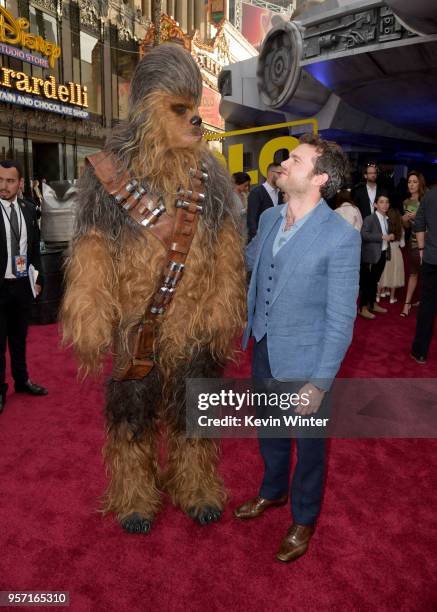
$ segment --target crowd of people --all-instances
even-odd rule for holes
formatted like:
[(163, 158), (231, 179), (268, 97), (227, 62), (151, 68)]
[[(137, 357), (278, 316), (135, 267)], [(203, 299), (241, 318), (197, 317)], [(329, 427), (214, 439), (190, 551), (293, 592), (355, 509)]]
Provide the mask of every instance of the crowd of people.
[[(133, 534), (148, 534), (160, 510), (163, 492), (193, 521), (203, 526), (220, 520), (227, 495), (217, 467), (216, 441), (204, 436), (187, 436), (187, 380), (219, 378), (235, 350), (235, 338), (245, 322), (243, 349), (253, 338), (252, 377), (268, 391), (272, 382), (289, 382), (298, 403), (289, 403), (297, 417), (309, 422), (330, 407), (331, 388), (353, 336), (360, 288), (360, 313), (367, 321), (387, 312), (376, 300), (401, 284), (403, 274), (402, 243), (408, 245), (410, 276), (422, 275), (417, 331), (411, 354), (420, 364), (426, 361), (437, 303), (437, 188), (426, 192), (419, 173), (409, 173), (409, 195), (400, 211), (389, 212), (392, 196), (378, 186), (376, 165), (367, 165), (364, 183), (348, 193), (340, 191), (347, 179), (348, 159), (339, 145), (312, 134), (302, 135), (297, 146), (281, 164), (269, 164), (265, 182), (249, 192), (250, 176), (241, 171), (234, 176), (234, 197), (225, 171), (203, 144), (198, 110), (202, 89), (201, 71), (190, 54), (178, 45), (158, 45), (140, 60), (133, 75), (127, 123), (119, 123), (109, 136), (105, 151), (88, 156), (88, 169), (82, 178), (75, 233), (65, 275), (65, 291), (61, 312), (64, 342), (71, 344), (84, 372), (98, 371), (108, 353), (112, 354), (112, 371), (106, 387), (106, 437), (103, 453), (109, 478), (103, 510), (113, 514), (123, 530)], [(48, 390), (30, 380), (26, 362), (26, 335), (32, 295), (28, 276), (32, 267), (41, 272), (37, 211), (18, 196), (23, 174), (18, 163), (6, 160), (0, 163), (0, 190), (3, 276), (0, 283), (0, 412), (6, 400), (5, 353), (8, 342), (15, 392), (46, 396)], [(307, 552), (321, 510), (327, 465), (325, 437), (296, 437), (297, 459), (291, 468), (291, 437), (264, 437), (259, 430), (259, 448), (265, 468), (258, 494), (233, 510), (237, 520), (255, 519), (290, 500), (291, 522), (275, 555), (283, 563), (294, 562)], [(246, 299), (243, 255), (234, 218), (247, 224), (246, 267), (252, 272)], [(160, 423), (168, 434), (164, 465), (161, 461)], [(36, 294), (41, 291), (43, 278), (35, 276)], [(413, 290), (402, 311), (408, 317)], [(337, 197), (337, 214), (328, 204)], [(260, 409), (270, 409), (266, 394)]]
[[(406, 297), (401, 316), (409, 316), (419, 276), (422, 276), (416, 334), (410, 355), (421, 365), (426, 362), (437, 305), (437, 187), (427, 191), (423, 175), (413, 170), (408, 174), (408, 193), (400, 210), (392, 204), (392, 195), (377, 186), (377, 165), (369, 164), (364, 173), (365, 182), (350, 190), (342, 188), (347, 166), (346, 157), (338, 145), (307, 134), (282, 165), (269, 164), (265, 182), (250, 191), (250, 175), (244, 172), (234, 173), (234, 206), (240, 218), (242, 233), (247, 226), (246, 265), (252, 273), (248, 293), (248, 318), (243, 340), (245, 348), (250, 337), (255, 338), (251, 372), (255, 379), (308, 381), (299, 389), (299, 395), (311, 397), (310, 402), (295, 409), (298, 415), (315, 415), (328, 401), (331, 386), (351, 340), (359, 293), (359, 315), (369, 321), (389, 311), (381, 305), (384, 296), (396, 303), (396, 290), (405, 286), (407, 268), (408, 276)], [(46, 396), (48, 390), (30, 381), (25, 358), (26, 335), (31, 297), (27, 276), (29, 263), (40, 269), (38, 224), (35, 211), (18, 196), (23, 172), (15, 162), (1, 162), (0, 167), (0, 197), (6, 238), (4, 242), (4, 277), (0, 289), (0, 413), (6, 401), (5, 364), (6, 340), (9, 344), (15, 392)], [(271, 508), (286, 504), (290, 494), (293, 520), (276, 554), (276, 559), (287, 563), (297, 560), (307, 551), (321, 507), (326, 464), (326, 444), (323, 438), (297, 439), (297, 460), (290, 488), (289, 482), (291, 439), (261, 438), (259, 442), (265, 470), (258, 495), (235, 509), (235, 517), (240, 520), (255, 519)], [(208, 510), (211, 521), (217, 520), (221, 513)]]
[[(430, 234), (432, 204), (427, 205), (428, 215), (424, 218), (425, 205), (419, 217), (419, 234), (427, 232), (426, 241), (424, 235), (419, 247), (417, 220), (420, 206), (426, 195), (437, 209), (435, 190), (428, 190), (424, 176), (421, 172), (412, 169), (407, 176), (405, 193), (390, 191), (380, 185), (378, 165), (370, 161), (363, 170), (363, 181), (348, 190), (343, 186), (329, 203), (339, 215), (361, 234), (362, 241), (360, 279), (359, 315), (369, 321), (389, 312), (382, 304), (386, 297), (394, 305), (404, 294), (404, 302), (399, 316), (404, 318), (409, 317), (413, 308), (423, 306), (418, 312), (417, 335), (423, 340), (419, 343), (414, 341), (411, 357), (421, 364), (426, 363), (437, 303), (433, 292), (434, 264), (433, 244), (435, 240), (435, 233)], [(276, 183), (281, 167), (273, 163), (268, 166), (266, 181), (250, 190), (250, 176), (245, 171), (233, 174), (234, 190), (240, 209), (244, 238), (249, 242), (255, 237), (261, 214), (270, 207), (283, 203), (285, 194), (279, 189)], [(424, 287), (419, 285), (419, 280), (424, 264), (428, 275), (426, 281), (429, 285), (424, 302), (421, 296)], [(428, 257), (423, 258), (428, 243)]]
[[(341, 188), (330, 202), (335, 211), (362, 235), (360, 279), (359, 315), (370, 321), (389, 312), (383, 305), (384, 297), (392, 304), (396, 303), (402, 294), (398, 290), (404, 289), (404, 303), (399, 316), (407, 318), (414, 307), (418, 307), (417, 328), (410, 356), (419, 364), (426, 364), (437, 307), (437, 241), (436, 234), (437, 188), (428, 190), (424, 176), (416, 170), (409, 171), (407, 178), (407, 191), (401, 201), (378, 185), (378, 168), (376, 163), (368, 163), (364, 170), (364, 181), (351, 189)], [(46, 389), (33, 384), (28, 377), (24, 354), (30, 302), (28, 292), (19, 299), (11, 289), (18, 285), (28, 288), (26, 283), (14, 283), (15, 276), (9, 264), (5, 269), (1, 290), (4, 294), (0, 335), (0, 373), (0, 413), (6, 400), (6, 392), (4, 356), (7, 338), (9, 342), (16, 390), (24, 389), (31, 394), (46, 394)], [(234, 200), (240, 219), (240, 229), (245, 242), (249, 242), (256, 236), (261, 215), (266, 210), (284, 203), (287, 196), (276, 184), (281, 174), (281, 166), (272, 162), (268, 167), (266, 180), (251, 190), (251, 180), (248, 172), (233, 173)], [(27, 202), (23, 196), (23, 178), (19, 164), (5, 162), (0, 169), (2, 185), (1, 198), (6, 235), (15, 227), (15, 220), (10, 223), (7, 211), (11, 201), (17, 201), (23, 212), (18, 226), (22, 228), (20, 256), (26, 255), (28, 246), (24, 244), (26, 224), (33, 223), (25, 217)], [(23, 315), (18, 319), (24, 323), (17, 330), (10, 319), (18, 303)], [(39, 217), (39, 207), (28, 206)], [(4, 263), (12, 261), (11, 256), (4, 258)], [(419, 288), (419, 276), (422, 280)]]

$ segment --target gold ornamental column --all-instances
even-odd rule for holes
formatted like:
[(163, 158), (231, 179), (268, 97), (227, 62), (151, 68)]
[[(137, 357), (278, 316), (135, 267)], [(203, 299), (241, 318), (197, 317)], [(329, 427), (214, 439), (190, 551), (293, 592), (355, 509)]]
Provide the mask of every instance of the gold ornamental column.
[(159, 45), (160, 40), (161, 18), (161, 0), (152, 0), (152, 22), (154, 26), (154, 46)]

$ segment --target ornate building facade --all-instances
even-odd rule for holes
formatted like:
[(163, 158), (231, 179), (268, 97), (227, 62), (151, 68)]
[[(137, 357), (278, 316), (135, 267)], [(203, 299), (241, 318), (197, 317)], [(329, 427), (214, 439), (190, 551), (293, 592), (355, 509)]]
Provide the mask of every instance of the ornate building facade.
[[(73, 179), (79, 177), (86, 155), (100, 148), (104, 142), (106, 130), (125, 113), (129, 83), (138, 55), (138, 40), (143, 37), (150, 24), (143, 16), (140, 5), (112, 0), (0, 0), (0, 151), (0, 158), (13, 157), (21, 160), (25, 169), (26, 183), (32, 178), (52, 180)], [(52, 56), (44, 55), (46, 49), (54, 49)]]
[[(0, 158), (15, 157), (23, 163), (27, 186), (31, 179), (72, 180), (80, 176), (85, 156), (101, 148), (108, 128), (126, 115), (130, 80), (139, 57), (153, 43), (154, 31), (151, 0), (0, 0)], [(204, 80), (204, 92), (201, 111), (207, 130), (219, 131), (224, 126), (219, 112), (218, 74), (224, 65), (253, 56), (257, 52), (226, 19), (226, 12), (221, 11), (220, 4), (198, 0), (162, 0), (161, 41), (173, 40), (185, 45), (197, 60)]]

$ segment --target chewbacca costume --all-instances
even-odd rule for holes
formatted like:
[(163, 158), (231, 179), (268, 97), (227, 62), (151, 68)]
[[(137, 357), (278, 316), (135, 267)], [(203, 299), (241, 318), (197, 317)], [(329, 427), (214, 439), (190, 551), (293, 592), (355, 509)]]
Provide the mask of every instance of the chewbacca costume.
[[(185, 438), (185, 378), (219, 377), (225, 363), (233, 355), (233, 343), (243, 324), (245, 286), (241, 239), (233, 209), (232, 189), (228, 175), (202, 142), (198, 110), (202, 89), (200, 71), (191, 56), (178, 45), (166, 44), (152, 49), (138, 64), (132, 79), (128, 119), (115, 128), (104, 150), (116, 169), (113, 178), (116, 182), (127, 176), (148, 195), (146, 215), (156, 221), (153, 226), (130, 214), (120, 204), (127, 199), (113, 197), (98, 178), (100, 166), (91, 158), (82, 179), (75, 237), (66, 273), (66, 290), (61, 313), (65, 342), (73, 346), (84, 374), (101, 369), (103, 358), (113, 348), (113, 374), (107, 385), (106, 405), (107, 437), (103, 452), (110, 478), (103, 511), (113, 512), (125, 530), (134, 533), (147, 533), (160, 506), (161, 491), (167, 492), (175, 505), (203, 525), (219, 519), (226, 497), (223, 484), (217, 472), (217, 446), (212, 440)], [(153, 338), (153, 366), (146, 376), (126, 380), (117, 374), (126, 370), (134, 356), (133, 339), (165, 277), (168, 253), (179, 205), (188, 209), (197, 225), (181, 279), (165, 312), (158, 316)], [(167, 463), (161, 474), (159, 467), (158, 432), (164, 428), (167, 433)], [(193, 184), (193, 175), (205, 179), (204, 194), (194, 193), (201, 183)], [(166, 211), (155, 220), (157, 209)]]

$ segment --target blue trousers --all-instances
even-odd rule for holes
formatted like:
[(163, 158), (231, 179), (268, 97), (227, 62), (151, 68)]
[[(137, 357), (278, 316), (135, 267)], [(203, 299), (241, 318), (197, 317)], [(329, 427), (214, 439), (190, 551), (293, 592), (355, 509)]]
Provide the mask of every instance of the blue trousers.
[[(291, 510), (294, 522), (303, 525), (313, 525), (319, 515), (321, 506), (326, 463), (326, 439), (298, 438), (296, 442), (297, 450), (297, 459), (291, 485)], [(259, 494), (262, 498), (275, 499), (288, 493), (290, 486), (291, 450), (291, 438), (267, 438), (259, 437), (259, 445), (264, 464), (264, 475)], [(260, 342), (255, 342), (252, 365), (252, 375), (254, 379), (272, 379), (267, 346), (266, 334)]]

